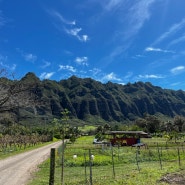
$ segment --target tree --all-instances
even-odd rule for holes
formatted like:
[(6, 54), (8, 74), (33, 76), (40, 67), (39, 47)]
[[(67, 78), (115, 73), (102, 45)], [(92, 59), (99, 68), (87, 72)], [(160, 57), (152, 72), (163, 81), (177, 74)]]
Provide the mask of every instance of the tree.
[(148, 115), (144, 118), (146, 119), (147, 127), (147, 131), (151, 133), (157, 133), (155, 132), (159, 131), (160, 125), (160, 121), (156, 116), (152, 115)]
[[(32, 73), (28, 73), (25, 77), (20, 80), (15, 80), (14, 76), (13, 74), (9, 75), (5, 69), (1, 69), (0, 72), (0, 113), (3, 113), (7, 111), (12, 111), (16, 109), (16, 108), (31, 107), (35, 108), (35, 106), (39, 104), (38, 98), (37, 97), (37, 93), (36, 91), (40, 82), (38, 78)], [(10, 78), (14, 80), (7, 79)]]
[(182, 132), (183, 131), (183, 127), (185, 123), (185, 118), (181, 116), (175, 116), (174, 121), (174, 126), (178, 132)]
[(63, 109), (65, 110), (60, 113), (62, 114), (61, 119), (57, 119), (55, 118), (52, 122), (54, 126), (53, 132), (55, 131), (59, 131), (61, 139), (62, 139), (62, 148), (61, 165), (61, 185), (64, 185), (64, 162), (65, 146), (65, 141), (66, 137), (68, 134), (69, 124), (68, 126), (69, 115), (70, 111), (69, 113), (68, 109)]
[(159, 131), (160, 127), (160, 121), (157, 117), (153, 115), (146, 114), (145, 113), (144, 118), (139, 118), (135, 120), (135, 124), (140, 128), (141, 128), (145, 131), (147, 132), (154, 133), (158, 131)]
[(147, 131), (147, 123), (145, 119), (143, 118), (139, 118), (135, 120), (136, 127), (137, 125), (138, 127), (144, 129), (142, 130)]

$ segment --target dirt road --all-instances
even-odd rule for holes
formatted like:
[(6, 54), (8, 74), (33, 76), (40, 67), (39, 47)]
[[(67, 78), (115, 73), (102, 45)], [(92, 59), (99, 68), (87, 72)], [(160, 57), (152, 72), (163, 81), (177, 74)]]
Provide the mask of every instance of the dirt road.
[(50, 153), (50, 148), (57, 148), (60, 144), (61, 146), (61, 142), (56, 142), (40, 148), (27, 152), (14, 156), (8, 158), (3, 160), (0, 160), (0, 185), (26, 185), (27, 182), (31, 176), (31, 173), (35, 170), (38, 165), (39, 164), (49, 157)]

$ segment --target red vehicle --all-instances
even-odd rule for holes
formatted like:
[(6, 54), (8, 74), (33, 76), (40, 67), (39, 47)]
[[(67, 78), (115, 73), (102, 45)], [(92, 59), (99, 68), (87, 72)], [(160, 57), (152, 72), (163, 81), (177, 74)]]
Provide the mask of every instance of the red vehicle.
[(132, 146), (136, 144), (140, 143), (140, 138), (144, 138), (148, 137), (148, 134), (142, 131), (111, 131), (107, 133), (106, 134), (106, 135), (110, 135), (111, 136), (110, 138), (110, 142), (112, 145), (112, 146), (116, 145), (125, 146)]

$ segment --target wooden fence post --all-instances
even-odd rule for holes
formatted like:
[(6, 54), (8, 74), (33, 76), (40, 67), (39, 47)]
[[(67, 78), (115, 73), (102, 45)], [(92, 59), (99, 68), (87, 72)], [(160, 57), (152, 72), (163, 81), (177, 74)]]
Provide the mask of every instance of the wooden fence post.
[(139, 150), (141, 149), (137, 148), (136, 151), (136, 162), (138, 170), (140, 173), (140, 169), (138, 159), (138, 154), (141, 152)]
[(161, 155), (159, 150), (159, 146), (157, 142), (157, 146), (158, 154), (160, 163), (161, 171), (162, 169), (162, 164)]
[(87, 184), (87, 169), (86, 162), (87, 164), (86, 158), (86, 154), (84, 152), (84, 161), (85, 173), (85, 184)]
[(178, 158), (179, 168), (181, 166), (180, 153), (179, 147), (177, 150), (178, 152)]
[(115, 178), (115, 171), (114, 160), (113, 147), (111, 148), (112, 150), (112, 164), (113, 174), (113, 178)]
[(54, 185), (54, 181), (55, 167), (55, 148), (51, 148), (50, 155), (50, 172), (49, 185)]
[(90, 174), (90, 185), (93, 185), (92, 180), (92, 156), (90, 148), (89, 150), (89, 160)]

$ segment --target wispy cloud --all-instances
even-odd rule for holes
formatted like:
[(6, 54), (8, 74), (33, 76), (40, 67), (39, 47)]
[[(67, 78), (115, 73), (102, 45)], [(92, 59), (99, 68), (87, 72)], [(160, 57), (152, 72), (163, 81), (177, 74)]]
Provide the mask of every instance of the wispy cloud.
[(107, 3), (105, 7), (105, 9), (109, 11), (120, 6), (122, 4), (123, 0), (110, 0), (108, 1), (107, 2)]
[(38, 76), (42, 79), (48, 79), (52, 77), (55, 73), (56, 72), (49, 72), (51, 73), (44, 72), (40, 74), (42, 75)]
[(45, 68), (49, 67), (51, 64), (52, 63), (44, 60), (43, 62), (44, 64), (40, 67), (44, 69)]
[(6, 56), (4, 56), (0, 54), (0, 62), (6, 62), (8, 57)]
[(64, 50), (63, 52), (67, 55), (72, 56), (73, 54), (74, 53), (68, 50)]
[(16, 48), (16, 51), (20, 53), (21, 55), (26, 61), (34, 63), (37, 59), (37, 56), (31, 53), (27, 53), (20, 49), (21, 48)]
[(103, 83), (105, 81), (121, 81), (121, 79), (117, 77), (115, 73), (113, 72), (110, 73), (105, 75), (102, 79)]
[(185, 18), (183, 19), (178, 23), (172, 25), (169, 29), (169, 30), (162, 34), (152, 45), (155, 45), (160, 43), (164, 40), (168, 38), (176, 33), (180, 30), (185, 27)]
[(136, 54), (138, 55), (132, 56), (133, 59), (138, 59), (146, 57), (145, 56), (140, 54)]
[(170, 72), (175, 75), (179, 74), (185, 71), (185, 66), (178, 66), (176, 67), (171, 69)]
[(72, 25), (76, 25), (76, 21), (75, 20), (71, 21), (70, 21), (66, 19), (58, 12), (54, 10), (48, 12), (53, 16), (54, 16), (59, 19), (59, 20), (65, 24)]
[(6, 21), (1, 10), (0, 11), (0, 27), (4, 26), (6, 23)]
[(8, 57), (6, 56), (4, 56), (0, 55), (0, 67), (1, 65), (3, 69), (4, 68), (8, 70), (14, 71), (16, 69), (17, 65), (16, 64), (12, 64), (12, 65), (7, 64)]
[(92, 68), (94, 69), (90, 69), (89, 72), (91, 72), (93, 76), (95, 76), (101, 72), (101, 69), (97, 68)]
[(78, 36), (79, 32), (83, 29), (81, 28), (75, 28), (71, 29), (65, 29), (66, 33), (73, 36)]
[(171, 45), (175, 45), (181, 42), (184, 42), (185, 40), (185, 33), (184, 35), (178, 38), (171, 41), (168, 45), (168, 47), (173, 46)]
[(130, 79), (133, 75), (133, 72), (127, 72), (127, 73), (124, 77), (125, 81), (126, 80)]
[(72, 72), (76, 72), (76, 70), (73, 66), (65, 65), (59, 65), (59, 71), (62, 70), (67, 70)]
[(182, 84), (181, 82), (177, 82), (170, 84), (170, 86), (178, 86)]
[(24, 54), (23, 56), (26, 61), (34, 63), (37, 59), (37, 56), (32, 54), (33, 53), (26, 53), (28, 54)]
[(158, 52), (171, 53), (175, 53), (172, 51), (168, 50), (164, 50), (160, 48), (148, 47), (144, 49), (146, 50), (144, 51), (151, 52)]
[(165, 76), (163, 75), (149, 74), (151, 75), (147, 74), (145, 75), (138, 75), (138, 78), (141, 79), (158, 79), (165, 78)]
[(127, 32), (129, 38), (136, 34), (142, 27), (147, 20), (149, 20), (151, 13), (149, 10), (149, 9), (151, 6), (155, 1), (156, 0), (139, 0), (141, 1), (137, 1), (137, 3), (134, 3), (132, 7), (129, 10), (128, 18), (129, 24), (128, 26), (129, 30)]
[[(61, 26), (63, 27), (62, 29), (69, 35), (76, 37), (79, 41), (83, 42), (87, 42), (89, 40), (89, 36), (86, 34), (80, 34), (80, 33), (82, 30), (82, 28), (76, 25), (76, 21), (75, 20), (71, 21), (68, 20), (62, 16), (59, 12), (54, 10), (49, 10), (51, 11), (46, 11), (51, 15), (56, 18), (58, 22), (59, 20), (59, 25), (55, 26), (61, 30)], [(72, 26), (73, 28), (70, 27)]]
[[(120, 8), (118, 12), (119, 12), (119, 16), (120, 18), (118, 24), (118, 31), (115, 32), (113, 37), (114, 47), (110, 53), (111, 54), (103, 59), (105, 61), (109, 61), (109, 64), (117, 58), (115, 57), (124, 56), (125, 51), (129, 49), (135, 38), (135, 37), (138, 33), (145, 23), (147, 21), (150, 19), (151, 13), (150, 9), (151, 5), (156, 1), (154, 0), (143, 0), (135, 1), (131, 4), (130, 1), (112, 0), (108, 5), (109, 8), (112, 8), (116, 6), (116, 8)], [(126, 7), (128, 8), (126, 10), (125, 6)]]
[(84, 65), (87, 66), (88, 65), (87, 61), (88, 63), (88, 57), (84, 56), (82, 57), (76, 57), (75, 62), (80, 65)]
[(68, 29), (66, 28), (64, 29), (66, 33), (75, 37), (80, 41), (85, 42), (87, 42), (89, 39), (88, 35), (81, 35), (79, 34), (82, 29), (83, 28), (78, 28)]
[(124, 46), (118, 46), (116, 47), (115, 45), (115, 47), (108, 56), (105, 56), (102, 60), (104, 68), (105, 67), (114, 61), (116, 57), (118, 57), (124, 53), (124, 48), (125, 50)]

